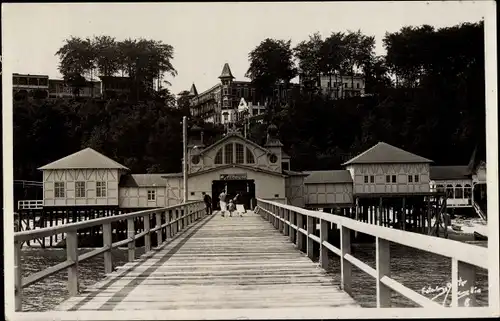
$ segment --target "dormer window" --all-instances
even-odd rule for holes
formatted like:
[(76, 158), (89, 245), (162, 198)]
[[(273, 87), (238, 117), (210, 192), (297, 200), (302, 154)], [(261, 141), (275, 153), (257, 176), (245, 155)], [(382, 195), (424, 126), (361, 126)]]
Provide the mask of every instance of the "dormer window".
[(278, 157), (274, 154), (271, 154), (269, 157), (269, 161), (273, 164), (274, 164), (278, 161)]

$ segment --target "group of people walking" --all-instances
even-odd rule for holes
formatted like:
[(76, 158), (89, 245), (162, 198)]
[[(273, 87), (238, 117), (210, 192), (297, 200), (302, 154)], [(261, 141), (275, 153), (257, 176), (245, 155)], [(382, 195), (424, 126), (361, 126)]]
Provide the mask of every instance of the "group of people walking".
[[(242, 211), (238, 211), (237, 205), (241, 205), (240, 202), (241, 195), (238, 193), (232, 198), (229, 197), (224, 190), (219, 194), (219, 203), (221, 211), (221, 214), (223, 217), (226, 216), (226, 212), (229, 212), (229, 216), (232, 217), (234, 212), (238, 212), (240, 216), (244, 215)], [(206, 207), (207, 215), (213, 214), (212, 205), (212, 201), (211, 197), (207, 194), (203, 192), (204, 200)]]

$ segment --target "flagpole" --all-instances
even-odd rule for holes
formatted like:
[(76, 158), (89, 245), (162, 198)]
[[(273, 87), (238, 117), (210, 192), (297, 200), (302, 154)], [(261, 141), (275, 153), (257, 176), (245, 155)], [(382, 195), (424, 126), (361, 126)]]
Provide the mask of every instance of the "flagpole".
[(183, 199), (185, 204), (188, 200), (188, 192), (187, 167), (188, 161), (187, 156), (188, 158), (187, 151), (187, 117), (183, 115), (183, 183), (184, 195)]

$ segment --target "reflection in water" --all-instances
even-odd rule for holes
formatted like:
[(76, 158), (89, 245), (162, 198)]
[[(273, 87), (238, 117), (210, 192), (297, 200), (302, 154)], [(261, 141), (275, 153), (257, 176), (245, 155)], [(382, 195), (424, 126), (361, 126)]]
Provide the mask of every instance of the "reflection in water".
[[(440, 256), (394, 244), (391, 244), (391, 277), (413, 290), (421, 293), (422, 288), (427, 287), (445, 286), (451, 279), (451, 260)], [(66, 286), (67, 273), (62, 271), (24, 289), (23, 294), (23, 311), (43, 311), (52, 310), (68, 297)], [(27, 248), (23, 251), (23, 277), (64, 261), (66, 258), (65, 249), (53, 249)], [(376, 307), (376, 289), (374, 279), (357, 268), (353, 268), (353, 277), (352, 281), (353, 297), (364, 307)], [(82, 288), (93, 285), (104, 277), (104, 269), (103, 256), (100, 255), (79, 264), (80, 284)], [(375, 248), (373, 244), (352, 244), (352, 255), (375, 269)], [(477, 301), (479, 306), (487, 306), (488, 297), (487, 290), (487, 271), (479, 269), (477, 277), (477, 287), (481, 289), (481, 293), (477, 294)], [(400, 295), (393, 292), (392, 297), (392, 307), (419, 307)], [(127, 261), (127, 251), (123, 249), (114, 249), (112, 253), (114, 266), (124, 265)], [(338, 257), (332, 255), (330, 266), (334, 279), (340, 283), (340, 265)], [(143, 250), (137, 248), (137, 255), (143, 254)], [(423, 294), (431, 299), (433, 294)], [(80, 254), (90, 251), (88, 250), (81, 250)], [(442, 303), (442, 299), (436, 302)]]

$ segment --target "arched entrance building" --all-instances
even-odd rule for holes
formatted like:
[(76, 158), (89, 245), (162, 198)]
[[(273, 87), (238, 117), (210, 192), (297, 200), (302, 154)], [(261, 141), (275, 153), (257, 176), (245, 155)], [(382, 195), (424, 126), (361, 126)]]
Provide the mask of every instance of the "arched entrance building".
[(225, 137), (208, 147), (203, 146), (202, 135), (197, 139), (193, 139), (188, 147), (188, 199), (201, 199), (203, 191), (212, 196), (214, 208), (218, 208), (218, 195), (224, 190), (231, 199), (238, 193), (246, 208), (254, 208), (256, 198), (268, 199), (285, 203), (287, 202), (286, 189), (286, 178), (290, 176), (284, 173), (283, 167), (288, 168), (289, 158), (282, 150), (282, 144), (277, 137), (277, 128), (271, 124), (268, 130), (266, 143), (262, 147), (242, 136), (239, 132), (229, 130)]

